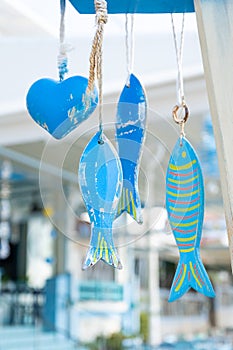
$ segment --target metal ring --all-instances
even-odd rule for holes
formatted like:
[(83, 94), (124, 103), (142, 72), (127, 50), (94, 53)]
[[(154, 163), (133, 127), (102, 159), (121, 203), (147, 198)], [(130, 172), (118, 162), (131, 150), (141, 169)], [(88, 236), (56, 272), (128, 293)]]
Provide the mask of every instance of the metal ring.
[[(172, 113), (173, 118), (176, 123), (180, 125), (186, 123), (187, 120), (189, 116), (189, 109), (187, 105), (185, 104), (187, 103), (183, 103), (183, 104), (179, 106), (180, 105), (177, 105), (173, 108)], [(184, 109), (184, 117), (181, 119), (177, 116), (178, 112), (181, 108)]]

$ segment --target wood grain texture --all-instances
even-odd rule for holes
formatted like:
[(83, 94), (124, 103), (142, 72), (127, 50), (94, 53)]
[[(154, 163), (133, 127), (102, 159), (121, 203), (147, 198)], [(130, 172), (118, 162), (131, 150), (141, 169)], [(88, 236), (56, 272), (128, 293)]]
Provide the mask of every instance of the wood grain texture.
[[(193, 0), (132, 0), (107, 0), (108, 8), (108, 13), (154, 13), (169, 13), (174, 12), (178, 13), (189, 12), (194, 12), (194, 7)], [(95, 13), (94, 6), (94, 0), (69, 0), (72, 4), (77, 10), (79, 13), (86, 14), (91, 14)]]
[(233, 159), (232, 155), (233, 145), (233, 4), (231, 0), (195, 0), (195, 7), (198, 25), (199, 35), (201, 45), (204, 67), (206, 81), (211, 112), (217, 149), (221, 180), (221, 184), (228, 232), (231, 261), (233, 267)]

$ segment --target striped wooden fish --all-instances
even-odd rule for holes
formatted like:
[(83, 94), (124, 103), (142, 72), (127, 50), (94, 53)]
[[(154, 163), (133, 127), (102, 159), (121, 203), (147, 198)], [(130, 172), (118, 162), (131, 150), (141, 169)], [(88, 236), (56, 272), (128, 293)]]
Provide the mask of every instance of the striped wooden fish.
[(168, 166), (166, 178), (166, 206), (169, 220), (180, 254), (180, 258), (171, 289), (169, 299), (169, 301), (173, 301), (179, 298), (191, 288), (209, 297), (215, 297), (214, 291), (204, 266), (201, 260), (199, 250), (202, 231), (204, 211), (204, 189), (202, 172), (198, 158), (191, 144), (185, 138), (179, 139), (173, 150)]

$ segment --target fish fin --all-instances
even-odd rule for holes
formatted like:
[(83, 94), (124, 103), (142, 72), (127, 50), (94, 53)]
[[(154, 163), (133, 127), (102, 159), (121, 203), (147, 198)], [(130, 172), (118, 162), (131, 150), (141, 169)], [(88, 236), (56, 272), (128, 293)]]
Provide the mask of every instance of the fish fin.
[(171, 302), (176, 300), (183, 296), (191, 287), (198, 292), (203, 294), (209, 297), (215, 297), (215, 293), (212, 285), (209, 278), (204, 266), (202, 262), (197, 254), (192, 254), (192, 256), (189, 256), (189, 259), (181, 260), (179, 262), (175, 275), (172, 285), (168, 301)]
[(82, 268), (84, 270), (90, 267), (95, 265), (99, 260), (103, 260), (106, 263), (118, 269), (122, 269), (122, 265), (115, 247), (114, 246), (113, 242), (109, 242), (106, 238), (106, 234), (101, 233), (101, 228), (99, 228), (98, 231), (97, 236), (98, 238), (96, 244), (91, 244), (91, 245), (87, 253), (85, 261)]
[(127, 212), (137, 223), (142, 224), (143, 220), (141, 210), (141, 204), (139, 194), (134, 190), (132, 191), (131, 189), (124, 185), (122, 189), (122, 191), (117, 210), (116, 218), (120, 216), (123, 212)]

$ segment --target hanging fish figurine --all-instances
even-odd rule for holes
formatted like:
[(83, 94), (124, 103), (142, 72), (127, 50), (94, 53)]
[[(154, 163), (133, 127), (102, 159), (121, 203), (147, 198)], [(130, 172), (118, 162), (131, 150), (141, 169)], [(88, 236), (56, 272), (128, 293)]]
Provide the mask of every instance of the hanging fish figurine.
[(123, 178), (121, 164), (118, 156), (114, 148), (106, 136), (99, 131), (94, 136), (90, 141), (84, 150), (80, 160), (79, 169), (78, 173), (80, 190), (90, 218), (92, 228), (90, 246), (83, 267), (85, 269), (96, 264), (101, 259), (108, 264), (113, 266), (118, 269), (122, 268), (113, 240), (112, 233), (112, 224), (115, 218), (118, 202), (121, 194)]
[(180, 258), (170, 292), (169, 301), (173, 301), (179, 298), (191, 288), (209, 297), (214, 297), (215, 293), (204, 266), (201, 260), (199, 250), (202, 232), (204, 209), (204, 189), (202, 173), (198, 158), (193, 148), (186, 138), (180, 137), (173, 150), (168, 166), (166, 178), (166, 206), (169, 220), (180, 254)]
[(116, 128), (116, 139), (118, 147), (118, 152), (122, 166), (123, 176), (123, 187), (121, 197), (118, 205), (117, 216), (118, 218), (125, 210), (134, 219), (139, 223), (143, 222), (141, 210), (141, 202), (139, 194), (138, 186), (139, 166), (145, 134), (147, 111), (147, 106), (145, 93), (139, 81), (134, 74), (131, 74), (129, 80), (129, 85), (125, 85), (118, 102)]

